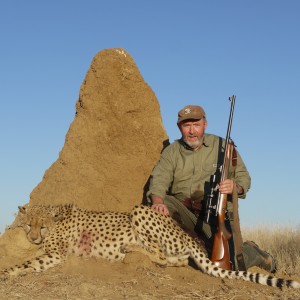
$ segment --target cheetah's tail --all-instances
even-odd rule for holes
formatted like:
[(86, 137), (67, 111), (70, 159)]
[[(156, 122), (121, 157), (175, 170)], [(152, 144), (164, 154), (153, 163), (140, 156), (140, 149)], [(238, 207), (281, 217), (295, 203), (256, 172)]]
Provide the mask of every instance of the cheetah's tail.
[(207, 258), (200, 258), (199, 253), (195, 248), (195, 251), (192, 251), (191, 255), (195, 262), (202, 271), (214, 277), (226, 278), (235, 279), (241, 279), (245, 281), (248, 281), (264, 285), (281, 288), (283, 287), (296, 288), (300, 288), (300, 283), (296, 281), (273, 277), (274, 276), (265, 275), (260, 273), (256, 273), (245, 271), (231, 271), (222, 269), (217, 266)]
[(261, 273), (256, 273), (244, 271), (229, 271), (221, 269), (221, 273), (226, 274), (227, 271), (228, 273), (228, 278), (234, 278), (252, 282), (264, 285), (281, 288), (283, 287), (296, 288), (300, 288), (300, 283), (296, 281), (292, 280), (289, 280), (281, 278), (277, 278), (273, 276), (267, 275), (265, 275)]

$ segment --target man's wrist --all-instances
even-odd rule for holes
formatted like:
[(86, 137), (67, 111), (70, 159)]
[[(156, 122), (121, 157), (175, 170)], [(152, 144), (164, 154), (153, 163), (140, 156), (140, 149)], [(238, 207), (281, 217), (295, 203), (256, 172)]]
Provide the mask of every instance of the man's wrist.
[(163, 201), (163, 199), (161, 197), (157, 196), (151, 196), (152, 205), (163, 204), (164, 204)]

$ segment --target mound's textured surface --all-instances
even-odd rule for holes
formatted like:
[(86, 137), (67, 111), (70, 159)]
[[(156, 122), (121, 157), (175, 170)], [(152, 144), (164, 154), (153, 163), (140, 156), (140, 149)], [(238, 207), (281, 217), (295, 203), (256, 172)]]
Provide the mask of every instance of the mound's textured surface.
[[(99, 210), (129, 211), (134, 205), (142, 202), (145, 185), (163, 147), (163, 143), (167, 138), (161, 119), (159, 104), (154, 93), (144, 80), (131, 56), (122, 49), (110, 49), (99, 52), (94, 58), (80, 89), (79, 99), (76, 104), (76, 114), (67, 134), (64, 145), (56, 162), (46, 171), (42, 180), (30, 195), (30, 205), (39, 204), (54, 204), (74, 203), (83, 208)], [(22, 239), (14, 238), (14, 232), (6, 233), (0, 238), (0, 244), (5, 255), (14, 256), (14, 253), (9, 253), (5, 250), (9, 244)]]
[(167, 139), (162, 123), (158, 101), (150, 87), (144, 81), (136, 65), (130, 55), (121, 49), (103, 50), (96, 55), (81, 87), (79, 99), (76, 105), (76, 116), (67, 134), (65, 144), (56, 162), (47, 170), (43, 179), (31, 194), (31, 204), (48, 204), (75, 203), (80, 206), (88, 209), (107, 210), (130, 210), (134, 204), (141, 203), (143, 195), (143, 190), (153, 166), (158, 159), (163, 146), (163, 141)]

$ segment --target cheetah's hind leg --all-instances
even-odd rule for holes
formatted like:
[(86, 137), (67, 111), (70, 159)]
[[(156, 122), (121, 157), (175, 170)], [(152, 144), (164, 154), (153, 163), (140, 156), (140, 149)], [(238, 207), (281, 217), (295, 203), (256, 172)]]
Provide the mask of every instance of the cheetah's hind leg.
[(63, 261), (62, 257), (59, 254), (55, 253), (54, 254), (46, 253), (35, 258), (27, 261), (22, 264), (14, 266), (15, 267), (7, 268), (5, 269), (0, 271), (0, 278), (2, 279), (6, 279), (10, 277), (11, 276), (20, 276), (24, 275), (28, 273), (41, 272), (43, 272), (50, 268), (54, 267), (54, 266), (62, 263)]
[(148, 250), (146, 249), (142, 246), (135, 244), (127, 244), (129, 245), (124, 245), (121, 250), (124, 253), (134, 252), (138, 252), (143, 254), (147, 256), (153, 263), (157, 264), (162, 267), (166, 267), (168, 265), (167, 260), (163, 252), (158, 248), (153, 248), (152, 246), (151, 250)]
[(186, 255), (176, 255), (172, 256), (168, 256), (166, 257), (168, 264), (168, 266), (177, 267), (182, 267), (187, 266), (189, 262), (188, 257), (190, 256)]

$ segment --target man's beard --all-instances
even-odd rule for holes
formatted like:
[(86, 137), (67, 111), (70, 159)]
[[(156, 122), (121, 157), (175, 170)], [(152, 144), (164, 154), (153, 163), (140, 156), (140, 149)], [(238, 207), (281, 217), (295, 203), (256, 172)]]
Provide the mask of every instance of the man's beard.
[(194, 136), (189, 136), (183, 139), (186, 144), (191, 148), (193, 149), (198, 148), (202, 143), (203, 139), (204, 138), (200, 137), (196, 140), (197, 141), (191, 142), (187, 139), (190, 137), (192, 137)]

